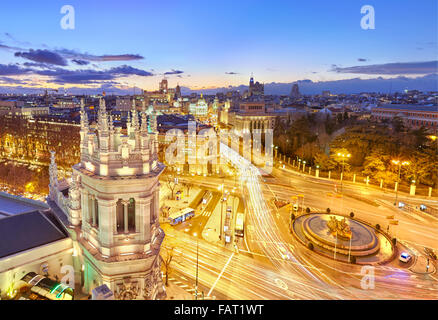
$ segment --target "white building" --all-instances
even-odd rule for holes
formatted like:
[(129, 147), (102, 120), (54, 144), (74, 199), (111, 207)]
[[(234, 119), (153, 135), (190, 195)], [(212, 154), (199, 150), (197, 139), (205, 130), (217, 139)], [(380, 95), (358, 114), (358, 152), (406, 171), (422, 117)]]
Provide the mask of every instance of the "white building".
[(198, 99), (197, 103), (190, 103), (189, 108), (189, 114), (191, 114), (197, 118), (200, 118), (207, 117), (208, 113), (208, 105), (204, 98), (203, 97), (202, 93), (200, 99)]
[(113, 292), (116, 299), (159, 299), (165, 296), (165, 292), (161, 277), (159, 251), (165, 235), (159, 224), (159, 177), (165, 167), (157, 159), (157, 149), (156, 118), (150, 115), (149, 120), (143, 111), (140, 120), (134, 102), (127, 125), (127, 135), (121, 134), (121, 128), (114, 128), (112, 118), (106, 111), (105, 101), (101, 98), (98, 116), (98, 123), (95, 132), (89, 126), (83, 103), (81, 107), (81, 162), (74, 166), (67, 197), (58, 189), (57, 170), (53, 154), (50, 169), (50, 197), (49, 204), (63, 219), (70, 233), (76, 254), (73, 260), (77, 282), (83, 283), (83, 292), (90, 294), (94, 288), (105, 285)]

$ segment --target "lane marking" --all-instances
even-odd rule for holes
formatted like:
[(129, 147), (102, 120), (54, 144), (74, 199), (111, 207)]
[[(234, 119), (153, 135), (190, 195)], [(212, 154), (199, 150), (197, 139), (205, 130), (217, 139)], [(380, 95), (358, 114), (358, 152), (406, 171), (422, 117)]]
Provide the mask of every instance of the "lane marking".
[(218, 276), (218, 277), (215, 281), (213, 285), (207, 295), (207, 297), (210, 296), (210, 295), (217, 283), (219, 279), (220, 279), (229, 263), (230, 263), (233, 256), (234, 256), (234, 251), (230, 256), (227, 262), (224, 266), (221, 272)]

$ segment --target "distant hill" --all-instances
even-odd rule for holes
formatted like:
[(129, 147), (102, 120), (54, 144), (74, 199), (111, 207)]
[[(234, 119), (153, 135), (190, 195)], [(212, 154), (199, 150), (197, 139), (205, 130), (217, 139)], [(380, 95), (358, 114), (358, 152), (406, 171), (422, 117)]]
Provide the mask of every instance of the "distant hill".
[[(401, 92), (406, 89), (410, 90), (431, 91), (438, 91), (438, 74), (431, 74), (415, 78), (411, 78), (400, 76), (395, 78), (385, 79), (380, 77), (372, 79), (363, 79), (357, 78), (333, 81), (323, 81), (315, 82), (311, 80), (300, 80), (296, 82), (286, 83), (265, 83), (265, 94), (272, 95), (289, 95), (293, 84), (297, 82), (301, 94), (320, 94), (323, 90), (328, 90), (332, 93), (338, 94), (343, 93), (348, 94), (366, 92), (381, 92), (379, 93)], [(189, 94), (193, 92), (208, 94), (214, 94), (217, 92), (238, 91), (243, 92), (249, 88), (245, 85), (241, 85), (235, 87), (193, 90), (184, 86), (182, 89), (182, 94)]]

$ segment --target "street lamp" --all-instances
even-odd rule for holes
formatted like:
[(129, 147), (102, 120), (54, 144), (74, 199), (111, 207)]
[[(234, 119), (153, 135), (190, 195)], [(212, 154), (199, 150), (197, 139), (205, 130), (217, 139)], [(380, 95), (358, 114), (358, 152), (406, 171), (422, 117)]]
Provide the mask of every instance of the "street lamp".
[(223, 220), (222, 222), (223, 216), (222, 218), (223, 208), (223, 200), (224, 194), (223, 192), (224, 186), (223, 182), (219, 187), (222, 192), (221, 197), (221, 207), (220, 218), (221, 216), (220, 223), (219, 238), (221, 241), (222, 237), (222, 226)]
[(401, 166), (406, 166), (410, 164), (411, 163), (407, 161), (403, 161), (403, 162), (399, 160), (392, 160), (391, 162), (396, 165), (398, 165), (398, 177), (396, 191), (396, 196), (394, 205), (397, 205), (398, 193), (399, 186), (400, 180), (401, 170)]
[(197, 235), (197, 233), (192, 234), (196, 237), (197, 248), (196, 251), (196, 274), (195, 291), (195, 298), (197, 301), (198, 297), (198, 278), (199, 260), (199, 243)]
[(337, 155), (342, 158), (342, 164), (341, 181), (341, 194), (343, 191), (343, 180), (344, 168), (345, 158), (350, 158), (351, 156), (351, 154), (338, 153)]

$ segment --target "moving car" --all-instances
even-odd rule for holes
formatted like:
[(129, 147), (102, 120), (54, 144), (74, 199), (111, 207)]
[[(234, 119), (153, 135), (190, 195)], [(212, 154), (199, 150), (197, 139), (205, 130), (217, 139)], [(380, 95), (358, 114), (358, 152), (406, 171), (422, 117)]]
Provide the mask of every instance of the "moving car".
[(286, 249), (284, 247), (280, 246), (279, 247), (279, 251), (282, 258), (282, 259), (287, 260), (289, 260), (289, 256)]
[(412, 257), (411, 255), (405, 252), (404, 252), (400, 255), (399, 260), (402, 262), (406, 263), (410, 261)]

